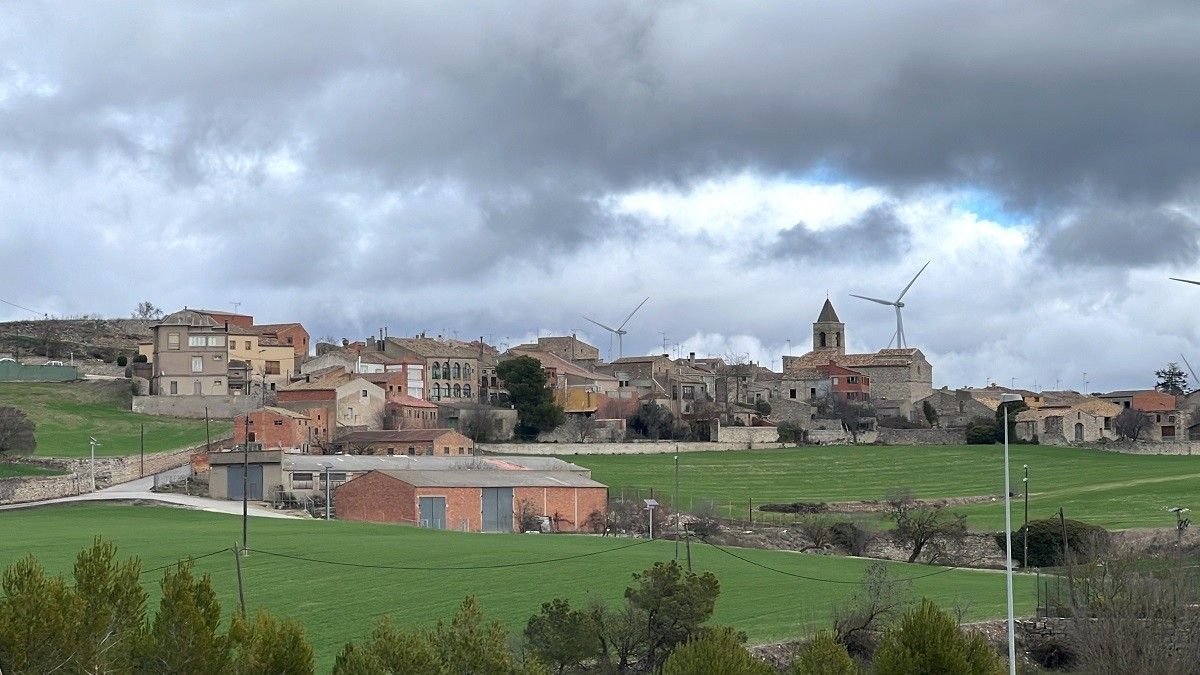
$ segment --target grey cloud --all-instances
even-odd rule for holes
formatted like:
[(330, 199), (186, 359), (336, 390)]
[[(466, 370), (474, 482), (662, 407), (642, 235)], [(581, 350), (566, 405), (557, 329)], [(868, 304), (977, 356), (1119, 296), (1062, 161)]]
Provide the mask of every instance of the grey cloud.
[(836, 227), (817, 230), (811, 229), (801, 222), (779, 233), (774, 241), (760, 249), (760, 256), (764, 258), (815, 260), (841, 259), (849, 256), (859, 260), (892, 259), (907, 249), (909, 241), (909, 229), (897, 218), (892, 205), (884, 204), (873, 207), (850, 223)]
[(1176, 210), (1159, 207), (1110, 206), (1097, 208), (1071, 217), (1062, 225), (1046, 233), (1044, 240), (1044, 253), (1052, 262), (1078, 266), (1138, 267), (1159, 264), (1182, 265), (1195, 264), (1200, 256), (1200, 224), (1192, 217)]

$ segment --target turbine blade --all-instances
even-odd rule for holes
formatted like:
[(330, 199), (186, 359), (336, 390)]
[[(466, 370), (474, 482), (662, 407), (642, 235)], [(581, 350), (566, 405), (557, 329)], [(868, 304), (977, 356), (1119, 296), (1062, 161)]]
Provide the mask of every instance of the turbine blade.
[(897, 303), (891, 301), (875, 298), (853, 294), (849, 294), (853, 297), (862, 299), (874, 302), (883, 305), (893, 306)]
[(1185, 279), (1172, 277), (1171, 280), (1197, 285), (1200, 285), (1200, 281)]
[(896, 339), (898, 335), (899, 334), (895, 331), (889, 340), (887, 344), (887, 348), (891, 348), (893, 343)]
[(895, 302), (900, 302), (904, 296), (927, 267), (932, 262), (928, 260), (925, 264), (912, 279), (904, 288)]
[(1195, 371), (1194, 371), (1184, 355), (1181, 353), (1180, 355), (1192, 376), (1193, 380), (1197, 382), (1197, 386), (1200, 386), (1200, 378), (1197, 378)]
[(649, 300), (649, 296), (647, 296), (626, 318), (623, 322), (619, 325), (617, 330), (621, 330), (644, 304)]
[(608, 331), (613, 333), (617, 332), (617, 329), (614, 329), (605, 325), (586, 316), (581, 316), (586, 320)]

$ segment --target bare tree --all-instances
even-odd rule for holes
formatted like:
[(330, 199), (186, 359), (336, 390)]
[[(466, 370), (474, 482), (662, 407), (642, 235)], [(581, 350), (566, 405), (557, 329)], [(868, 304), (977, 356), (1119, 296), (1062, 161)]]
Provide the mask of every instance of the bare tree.
[(847, 646), (851, 652), (861, 655), (870, 651), (876, 638), (886, 625), (903, 612), (911, 582), (894, 579), (890, 576), (887, 565), (876, 561), (865, 569), (862, 587), (839, 605), (835, 606), (832, 611), (834, 634), (836, 641)]
[(1178, 558), (1144, 559), (1123, 552), (1093, 564), (1076, 567), (1075, 598), (1067, 640), (1068, 647), (1074, 653), (1079, 671), (1104, 675), (1131, 674), (1137, 675), (1194, 673), (1200, 660), (1200, 614), (1196, 604), (1200, 597), (1196, 578)]
[(132, 318), (146, 320), (160, 319), (163, 315), (163, 310), (149, 301), (143, 301), (138, 303), (137, 307), (132, 315)]
[(502, 421), (499, 415), (491, 410), (478, 409), (469, 411), (465, 410), (460, 413), (459, 426), (459, 431), (476, 443), (494, 442), (499, 436), (502, 426)]
[(1124, 408), (1113, 421), (1118, 436), (1135, 442), (1142, 434), (1150, 429), (1153, 425), (1150, 417), (1145, 413), (1132, 408)]
[(833, 522), (830, 517), (822, 515), (809, 515), (799, 520), (797, 527), (801, 534), (809, 543), (808, 549), (823, 549), (833, 542), (834, 535)]
[(572, 441), (577, 442), (589, 442), (593, 440), (599, 425), (593, 417), (581, 415), (573, 414), (568, 416), (562, 427)]
[(0, 408), (0, 456), (19, 454), (32, 454), (36, 447), (35, 424), (21, 409), (5, 406)]
[(893, 537), (897, 544), (903, 546), (910, 551), (908, 562), (915, 562), (926, 549), (930, 550), (929, 563), (944, 559), (946, 544), (960, 542), (966, 533), (966, 516), (952, 513), (940, 506), (921, 505), (913, 497), (911, 491), (904, 489), (895, 491), (885, 499), (887, 507), (886, 512), (895, 525)]

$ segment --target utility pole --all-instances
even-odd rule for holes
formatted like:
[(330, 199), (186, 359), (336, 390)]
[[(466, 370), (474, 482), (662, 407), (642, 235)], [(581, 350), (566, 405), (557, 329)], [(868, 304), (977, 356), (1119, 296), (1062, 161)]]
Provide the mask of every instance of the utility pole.
[(210, 425), (209, 410), (207, 406), (205, 408), (206, 439), (206, 453), (211, 452), (211, 438)]
[(144, 423), (140, 423), (140, 477), (144, 477)]
[(325, 500), (325, 520), (330, 521), (331, 495), (330, 472), (331, 464), (325, 464), (325, 487), (326, 491)]
[(242, 616), (245, 617), (246, 612), (244, 595), (243, 580), (239, 553), (235, 542), (233, 549), (235, 556), (235, 564), (237, 575), (240, 608)]
[(674, 455), (675, 473), (675, 482), (673, 511), (675, 511), (676, 525), (675, 550), (675, 560), (678, 561), (679, 551), (679, 536), (682, 523), (679, 506), (679, 463), (678, 448), (676, 445), (676, 454)]
[(1024, 484), (1024, 523), (1023, 528), (1024, 532), (1023, 543), (1023, 552), (1022, 567), (1028, 567), (1028, 520), (1029, 476), (1029, 466), (1023, 464), (1024, 474), (1023, 482)]
[(242, 529), (242, 555), (246, 555), (248, 551), (248, 457), (250, 449), (249, 438), (249, 432), (250, 418), (249, 413), (245, 413), (243, 453), (243, 468)]
[(95, 449), (98, 445), (102, 445), (93, 437), (90, 437), (90, 475), (91, 491), (96, 491), (95, 453)]

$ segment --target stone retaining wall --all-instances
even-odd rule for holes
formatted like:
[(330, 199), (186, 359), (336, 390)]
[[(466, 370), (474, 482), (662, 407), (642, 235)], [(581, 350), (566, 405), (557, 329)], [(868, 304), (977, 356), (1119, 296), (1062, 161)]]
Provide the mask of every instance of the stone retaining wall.
[[(89, 458), (60, 459), (38, 458), (20, 458), (20, 462), (56, 468), (69, 472), (64, 476), (19, 477), (0, 479), (0, 504), (27, 502), (63, 497), (90, 491), (91, 483), (91, 462)], [(200, 444), (176, 450), (147, 454), (143, 469), (142, 458), (138, 455), (115, 457), (97, 457), (95, 465), (97, 489), (99, 489), (190, 464), (194, 454), (205, 449), (206, 444)], [(230, 436), (212, 441), (214, 446), (231, 441)]]
[(232, 419), (242, 414), (261, 407), (262, 399), (257, 396), (205, 395), (167, 396), (133, 396), (131, 408), (133, 412), (152, 415), (194, 419), (205, 419), (206, 413), (210, 419)]
[[(680, 452), (692, 452), (738, 450), (747, 450), (745, 443), (650, 441), (633, 441), (618, 443), (500, 443), (476, 444), (477, 449), (494, 454), (558, 456), (565, 455), (661, 454)], [(788, 447), (788, 443), (772, 443), (756, 444), (754, 449)]]
[(930, 428), (926, 429), (899, 429), (879, 427), (877, 434), (877, 442), (886, 445), (960, 445), (966, 442), (965, 429)]
[(1100, 444), (1094, 443), (1070, 443), (1069, 447), (1092, 449), (1125, 454), (1166, 455), (1185, 455), (1200, 454), (1200, 441), (1181, 441), (1160, 442), (1148, 441), (1117, 441)]

